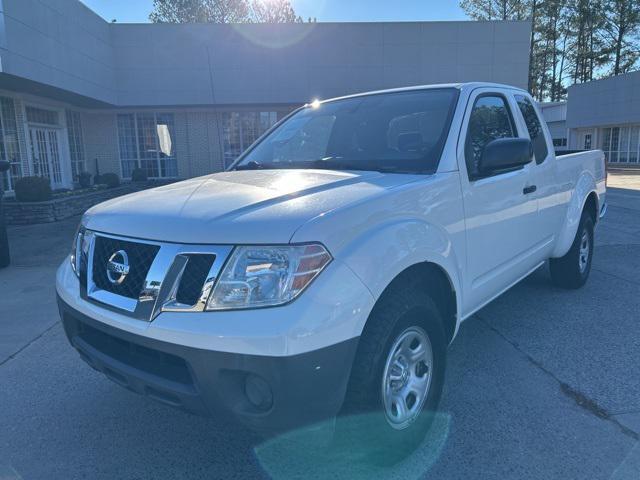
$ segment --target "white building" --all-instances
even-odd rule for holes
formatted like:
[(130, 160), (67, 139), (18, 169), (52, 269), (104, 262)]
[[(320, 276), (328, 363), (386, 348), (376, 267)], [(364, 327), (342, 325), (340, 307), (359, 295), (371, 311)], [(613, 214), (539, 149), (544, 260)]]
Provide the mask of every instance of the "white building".
[(556, 150), (557, 151), (568, 150), (568, 131), (566, 122), (567, 108), (567, 102), (545, 102), (539, 103), (539, 107), (546, 122), (553, 140), (553, 144)]
[(576, 149), (601, 148), (605, 153), (609, 163), (629, 166), (638, 165), (640, 157), (640, 71), (637, 71), (609, 78), (571, 86), (568, 90), (567, 125), (569, 132), (569, 148)]
[(275, 25), (153, 24), (110, 24), (76, 0), (0, 0), (0, 158), (12, 161), (11, 175), (4, 179), (9, 191), (19, 177), (29, 175), (49, 176), (54, 188), (71, 188), (79, 172), (114, 172), (126, 180), (134, 168), (142, 168), (153, 178), (185, 178), (221, 170), (281, 116), (308, 101), (375, 89), (447, 82), (490, 81), (527, 87), (530, 22), (414, 22), (392, 23), (324, 23)]

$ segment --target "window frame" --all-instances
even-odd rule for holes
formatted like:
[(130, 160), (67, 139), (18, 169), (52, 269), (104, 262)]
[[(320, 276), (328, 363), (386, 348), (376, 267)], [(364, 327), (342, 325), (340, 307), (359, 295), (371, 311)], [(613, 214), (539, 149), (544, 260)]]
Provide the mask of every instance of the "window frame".
[[(226, 110), (219, 112), (219, 118), (221, 130), (223, 170), (232, 170), (234, 166), (258, 144), (268, 134), (277, 126), (305, 107), (301, 106), (288, 113), (276, 108), (270, 109), (248, 110)], [(245, 146), (245, 124), (242, 116), (248, 114), (255, 114), (259, 131), (260, 129), (261, 114), (267, 114), (275, 117), (275, 122), (256, 137), (251, 143)], [(237, 131), (240, 148), (240, 152), (233, 159), (227, 154), (226, 145), (227, 139), (226, 137), (227, 117), (230, 123), (235, 113), (238, 119)]]
[[(48, 128), (61, 128), (64, 126), (63, 122), (63, 118), (66, 120), (64, 116), (64, 111), (59, 108), (38, 105), (30, 103), (26, 103), (24, 106), (25, 120), (29, 125), (37, 126)], [(30, 118), (30, 113), (34, 114), (38, 113), (49, 114), (53, 115), (54, 122), (47, 122), (49, 121), (42, 122), (40, 118), (34, 119)]]
[(544, 127), (546, 123), (537, 108), (536, 104), (529, 96), (524, 93), (515, 92), (513, 95), (517, 108), (519, 116), (522, 121), (527, 137), (533, 143), (534, 141), (531, 137), (526, 119), (518, 104), (518, 96), (522, 97), (533, 109), (540, 126), (540, 130), (545, 143), (546, 154), (543, 159), (539, 160), (535, 154), (535, 148), (534, 151), (534, 157), (536, 165), (542, 165), (550, 156), (549, 142)]
[[(23, 153), (20, 138), (20, 126), (18, 120), (18, 108), (13, 97), (6, 95), (0, 95), (0, 131), (2, 146), (2, 153), (5, 158), (10, 164), (9, 170), (3, 174), (0, 174), (0, 182), (2, 182), (2, 188), (6, 188), (5, 193), (14, 193), (15, 182), (24, 176), (25, 172), (23, 161)], [(13, 116), (12, 120), (15, 127), (15, 131), (11, 130), (7, 133), (5, 113), (5, 106), (1, 103), (2, 99), (9, 102), (11, 106)], [(8, 158), (7, 151), (7, 137), (13, 133), (15, 136), (15, 144), (17, 156), (17, 161), (12, 161)]]
[[(514, 137), (502, 137), (505, 138), (522, 138), (516, 121), (512, 111), (513, 106), (508, 96), (501, 92), (491, 91), (484, 91), (479, 93), (474, 97), (472, 93), (467, 104), (468, 113), (466, 113), (461, 127), (464, 129), (464, 138), (462, 144), (462, 158), (466, 172), (468, 181), (471, 183), (481, 180), (507, 174), (514, 171), (524, 169), (525, 165), (503, 170), (487, 175), (479, 175), (475, 176), (470, 173), (467, 162), (466, 151), (467, 141), (469, 137), (469, 127), (472, 113), (477, 103), (481, 98), (490, 97), (499, 97), (504, 101), (508, 115)], [(514, 102), (516, 100), (512, 98)]]
[(71, 173), (73, 181), (77, 181), (79, 177), (82, 173), (87, 171), (86, 153), (85, 148), (82, 114), (80, 110), (65, 109), (65, 122), (67, 133), (67, 137), (69, 149), (69, 156), (71, 167)]
[[(175, 112), (167, 110), (137, 110), (120, 112), (116, 113), (116, 121), (118, 153), (120, 168), (120, 175), (122, 179), (131, 179), (131, 175), (127, 176), (124, 175), (124, 166), (123, 162), (131, 162), (135, 161), (135, 168), (147, 169), (143, 167), (143, 162), (154, 161), (158, 176), (148, 175), (149, 179), (174, 179), (179, 178), (178, 161), (176, 123), (176, 117)], [(171, 138), (173, 145), (174, 155), (166, 158), (175, 161), (175, 175), (160, 175), (163, 170), (162, 164), (163, 158), (160, 157), (159, 148), (160, 143), (157, 135), (158, 117), (171, 115), (172, 121), (172, 129), (173, 137)], [(138, 116), (152, 115), (153, 117), (155, 132), (155, 155), (151, 158), (143, 158), (140, 153), (140, 142), (139, 138), (140, 134)], [(123, 151), (121, 143), (121, 138), (120, 117), (131, 116), (133, 119), (133, 134), (135, 158), (129, 156), (123, 157)], [(168, 169), (165, 163), (164, 170)]]
[[(597, 138), (599, 147), (595, 147), (602, 149), (605, 155), (607, 163), (615, 163), (632, 165), (636, 165), (640, 164), (640, 123), (629, 123), (627, 124), (619, 124), (599, 127), (597, 135), (592, 135), (592, 149), (593, 147), (593, 137)], [(628, 128), (628, 134), (623, 139), (623, 129)], [(635, 148), (632, 148), (632, 143), (636, 143)], [(614, 136), (615, 131), (615, 142), (613, 142)], [(623, 157), (627, 160), (621, 161)], [(615, 160), (611, 157), (614, 156)]]

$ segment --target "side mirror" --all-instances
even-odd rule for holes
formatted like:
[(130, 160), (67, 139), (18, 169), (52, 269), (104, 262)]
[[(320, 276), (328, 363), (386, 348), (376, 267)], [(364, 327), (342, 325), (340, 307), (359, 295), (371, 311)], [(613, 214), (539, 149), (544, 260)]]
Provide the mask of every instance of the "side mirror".
[(9, 170), (11, 164), (7, 161), (4, 161), (0, 160), (0, 173), (3, 172), (5, 172)]
[(479, 163), (479, 171), (481, 175), (488, 175), (503, 170), (507, 170), (517, 168), (528, 164), (533, 159), (533, 150), (531, 140), (522, 138), (503, 138), (490, 141), (484, 148)]

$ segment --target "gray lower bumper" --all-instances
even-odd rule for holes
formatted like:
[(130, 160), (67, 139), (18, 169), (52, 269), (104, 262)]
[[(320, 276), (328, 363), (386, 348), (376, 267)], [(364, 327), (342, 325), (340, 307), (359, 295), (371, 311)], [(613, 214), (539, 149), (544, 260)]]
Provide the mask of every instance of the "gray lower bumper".
[(166, 404), (198, 414), (210, 416), (231, 414), (249, 428), (265, 433), (284, 431), (321, 421), (336, 415), (341, 408), (358, 342), (356, 338), (328, 347), (303, 354), (286, 357), (259, 356), (203, 350), (159, 341), (120, 330), (96, 321), (77, 311), (58, 298), (59, 309), (68, 339), (88, 364), (121, 386)]

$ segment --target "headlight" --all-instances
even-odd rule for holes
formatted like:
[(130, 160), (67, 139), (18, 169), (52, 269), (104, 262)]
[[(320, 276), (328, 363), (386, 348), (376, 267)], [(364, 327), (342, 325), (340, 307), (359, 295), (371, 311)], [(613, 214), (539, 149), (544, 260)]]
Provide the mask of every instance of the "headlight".
[(81, 257), (80, 252), (80, 247), (82, 239), (83, 234), (83, 230), (80, 225), (75, 233), (71, 250), (69, 258), (72, 268), (75, 274), (79, 277), (80, 267), (79, 262)]
[(280, 305), (291, 301), (303, 291), (331, 260), (331, 256), (321, 244), (308, 244), (306, 245), (280, 246), (244, 246), (236, 247), (221, 274), (207, 303), (207, 310), (251, 308)]
[(80, 225), (75, 235), (69, 259), (73, 270), (76, 276), (80, 277), (81, 271), (86, 270), (86, 264), (88, 256), (88, 252), (92, 236), (92, 232), (86, 231), (82, 225)]

